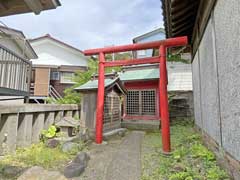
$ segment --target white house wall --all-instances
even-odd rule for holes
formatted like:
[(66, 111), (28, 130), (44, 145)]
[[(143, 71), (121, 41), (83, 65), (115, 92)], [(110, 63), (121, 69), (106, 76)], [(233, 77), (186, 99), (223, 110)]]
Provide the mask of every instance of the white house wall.
[(34, 65), (53, 65), (57, 66), (61, 65), (70, 66), (81, 66), (86, 67), (87, 65), (87, 58), (82, 55), (80, 55), (80, 53), (73, 50), (69, 50), (69, 49), (62, 46), (57, 43), (55, 43), (50, 40), (41, 40), (41, 42), (35, 42), (31, 43), (39, 58), (32, 61)]
[(176, 62), (169, 62), (167, 63), (168, 77), (168, 91), (192, 91), (192, 73), (191, 64), (188, 64)]
[[(196, 124), (202, 128), (205, 132), (218, 142), (219, 145), (232, 156), (238, 160), (240, 160), (240, 100), (240, 42), (240, 31), (239, 27), (240, 21), (240, 0), (218, 0), (212, 13), (201, 42), (192, 64), (193, 69), (194, 91), (194, 104)], [(200, 101), (201, 107), (198, 106)], [(200, 69), (196, 68), (199, 66)]]

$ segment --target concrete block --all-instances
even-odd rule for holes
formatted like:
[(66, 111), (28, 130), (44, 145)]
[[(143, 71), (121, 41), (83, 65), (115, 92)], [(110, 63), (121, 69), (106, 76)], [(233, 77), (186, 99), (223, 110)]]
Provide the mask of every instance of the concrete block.
[(53, 112), (55, 113), (54, 116), (54, 121), (55, 123), (61, 120), (64, 116), (64, 112), (62, 111), (55, 111), (57, 112)]
[(30, 146), (32, 141), (32, 130), (33, 114), (28, 113), (30, 114), (19, 114), (18, 124), (17, 133), (17, 146), (19, 147), (23, 147)]
[(73, 113), (73, 118), (77, 118), (80, 119), (80, 111), (78, 110), (74, 110)]
[(3, 154), (7, 152), (11, 152), (15, 151), (16, 147), (17, 140), (17, 136), (18, 118), (18, 114), (3, 114), (1, 115), (0, 126), (0, 154)]
[(121, 123), (121, 127), (124, 128), (125, 128), (133, 130), (137, 130), (152, 131), (159, 131), (160, 125), (160, 121), (158, 120), (147, 120), (149, 121), (141, 120), (123, 120)]
[(39, 137), (40, 139), (41, 132), (44, 128), (44, 124), (45, 114), (43, 113), (35, 113), (33, 117), (32, 130), (32, 143), (38, 143), (39, 141)]
[(44, 125), (44, 129), (48, 129), (49, 127), (50, 126), (54, 124), (54, 112), (46, 112), (45, 114)]
[(66, 111), (64, 111), (64, 116), (67, 117), (73, 117), (73, 112), (70, 110)]

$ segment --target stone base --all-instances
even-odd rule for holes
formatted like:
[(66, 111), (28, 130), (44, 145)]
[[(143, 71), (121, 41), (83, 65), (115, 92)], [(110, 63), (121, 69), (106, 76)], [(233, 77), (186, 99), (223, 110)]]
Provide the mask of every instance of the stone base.
[(109, 139), (119, 136), (117, 137), (122, 137), (126, 135), (124, 134), (128, 131), (127, 130), (126, 128), (120, 128), (112, 130), (111, 130), (103, 133), (103, 139), (107, 141), (107, 140), (111, 140)]
[(121, 124), (121, 127), (124, 128), (135, 130), (154, 131), (159, 131), (160, 125), (160, 121), (158, 120), (123, 120)]

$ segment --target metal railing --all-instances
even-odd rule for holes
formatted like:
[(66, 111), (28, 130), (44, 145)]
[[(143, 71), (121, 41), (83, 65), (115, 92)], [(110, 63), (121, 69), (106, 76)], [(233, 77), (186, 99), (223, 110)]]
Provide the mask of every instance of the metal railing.
[[(47, 97), (49, 97), (54, 101), (52, 102), (57, 102), (59, 100), (63, 98), (57, 90), (50, 84), (49, 86), (48, 95)], [(32, 97), (33, 99), (34, 95), (35, 85), (36, 84), (32, 83), (30, 85), (30, 94)], [(38, 97), (35, 97), (37, 98), (33, 100), (37, 100)]]
[(4, 88), (14, 90), (21, 92), (29, 93), (30, 84), (31, 70), (31, 66), (32, 68), (31, 62), (21, 57), (12, 51), (0, 45), (0, 88)]
[(55, 88), (51, 85), (49, 87), (49, 97), (50, 97), (54, 100), (56, 101), (60, 99), (62, 99), (62, 97)]

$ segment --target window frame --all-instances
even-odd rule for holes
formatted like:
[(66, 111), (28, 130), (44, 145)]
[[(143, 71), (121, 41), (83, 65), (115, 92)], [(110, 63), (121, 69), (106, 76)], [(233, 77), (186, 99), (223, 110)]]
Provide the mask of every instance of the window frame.
[[(57, 81), (61, 80), (60, 79), (60, 72), (58, 71), (51, 71), (50, 74), (50, 80)], [(57, 75), (55, 78), (56, 73)]]
[[(60, 75), (60, 83), (65, 84), (74, 84), (77, 82), (74, 82), (73, 79), (75, 75), (75, 73), (73, 72), (61, 72)], [(73, 74), (71, 75), (73, 76), (68, 78), (71, 79), (72, 78), (72, 80), (68, 80), (67, 81), (67, 77), (64, 77), (64, 74)]]

